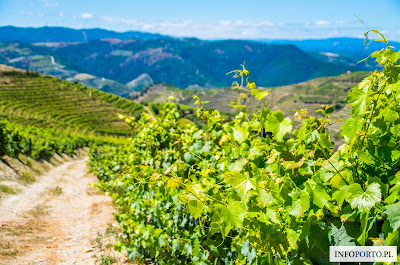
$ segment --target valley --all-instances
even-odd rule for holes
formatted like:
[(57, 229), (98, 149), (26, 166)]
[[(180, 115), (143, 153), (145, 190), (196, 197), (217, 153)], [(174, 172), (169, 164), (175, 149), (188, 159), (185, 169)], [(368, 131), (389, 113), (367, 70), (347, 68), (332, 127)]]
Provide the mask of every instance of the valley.
[(400, 78), (400, 52), (393, 49), (385, 38), (380, 41), (387, 46), (372, 53), (369, 65), (353, 63), (365, 52), (346, 47), (359, 39), (338, 39), (293, 41), (265, 40), (203, 40), (132, 31), (116, 32), (99, 29), (79, 30), (57, 27), (31, 28), (0, 27), (9, 37), (0, 36), (0, 210), (0, 264), (194, 264), (198, 265), (253, 264), (329, 264), (329, 246), (400, 246), (400, 116), (399, 112)]

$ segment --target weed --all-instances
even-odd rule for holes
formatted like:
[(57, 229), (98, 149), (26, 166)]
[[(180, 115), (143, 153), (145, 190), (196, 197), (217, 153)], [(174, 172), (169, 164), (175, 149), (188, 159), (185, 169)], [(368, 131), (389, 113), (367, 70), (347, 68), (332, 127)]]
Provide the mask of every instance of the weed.
[(0, 252), (0, 255), (7, 256), (16, 256), (18, 252), (17, 250), (6, 250), (8, 251), (4, 251)]
[(47, 214), (48, 214), (48, 211), (45, 209), (48, 207), (42, 204), (38, 204), (40, 205), (37, 205), (32, 209), (26, 212), (30, 215), (35, 219), (39, 219), (38, 218)]
[(101, 254), (100, 258), (96, 259), (96, 263), (99, 262), (101, 262), (97, 264), (103, 265), (107, 265), (115, 263), (116, 261), (115, 257), (113, 257), (106, 255)]
[(21, 179), (26, 183), (32, 183), (36, 181), (36, 179), (30, 172), (26, 171), (24, 171), (21, 175)]
[[(120, 260), (120, 255), (116, 254), (114, 247), (114, 243), (116, 239), (120, 236), (121, 231), (118, 227), (114, 227), (112, 223), (109, 223), (104, 233), (97, 232), (97, 236), (92, 242), (92, 247), (96, 250), (97, 254), (94, 254), (93, 257), (95, 260), (95, 264), (106, 265), (113, 264)], [(125, 263), (132, 263), (129, 261), (125, 260)]]
[(16, 190), (8, 186), (4, 185), (1, 185), (0, 183), (0, 195), (1, 193), (12, 194), (16, 194)]
[(3, 249), (10, 249), (12, 247), (10, 243), (9, 242), (5, 244), (4, 243), (0, 243), (0, 248)]
[(54, 196), (58, 196), (62, 194), (62, 192), (63, 192), (61, 187), (60, 186), (56, 186), (56, 187), (50, 189), (49, 192), (50, 194)]
[(89, 185), (86, 191), (87, 195), (102, 195), (106, 193), (100, 189), (96, 184), (89, 184)]

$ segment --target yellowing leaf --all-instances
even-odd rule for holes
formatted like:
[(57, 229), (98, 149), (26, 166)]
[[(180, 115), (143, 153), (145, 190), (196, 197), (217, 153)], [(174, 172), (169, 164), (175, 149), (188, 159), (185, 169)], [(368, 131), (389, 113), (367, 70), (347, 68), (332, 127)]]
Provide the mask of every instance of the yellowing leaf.
[(383, 239), (379, 238), (369, 238), (374, 244), (375, 245), (382, 245), (383, 243)]
[(229, 140), (229, 136), (225, 134), (225, 135), (222, 136), (219, 142), (220, 146), (221, 145), (225, 142)]
[(179, 177), (174, 179), (173, 178), (169, 179), (167, 183), (167, 187), (173, 189), (174, 189), (180, 186), (180, 183), (182, 183), (182, 179), (183, 178)]
[(340, 174), (335, 174), (333, 178), (331, 178), (330, 182), (333, 187), (337, 188), (342, 181), (343, 179)]

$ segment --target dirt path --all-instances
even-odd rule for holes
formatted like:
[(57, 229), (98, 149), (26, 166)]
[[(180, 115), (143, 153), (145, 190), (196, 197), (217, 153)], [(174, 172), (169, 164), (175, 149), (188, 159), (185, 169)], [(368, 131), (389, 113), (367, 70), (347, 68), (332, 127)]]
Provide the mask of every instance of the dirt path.
[(151, 117), (151, 120), (155, 121), (156, 119), (153, 113), (148, 106), (144, 106), (144, 107)]
[[(115, 221), (112, 213), (115, 209), (109, 196), (100, 194), (91, 184), (98, 182), (97, 177), (87, 173), (85, 158), (78, 160), (70, 161), (52, 169), (47, 173), (38, 178), (36, 182), (28, 186), (21, 193), (7, 197), (0, 201), (0, 264), (80, 264), (84, 265), (91, 264), (101, 264), (102, 259), (110, 258), (99, 248), (105, 248), (102, 237), (97, 232), (104, 233), (110, 222), (115, 225)], [(117, 255), (115, 264), (125, 263), (126, 258), (120, 253), (111, 253)], [(112, 245), (108, 243), (110, 250)]]

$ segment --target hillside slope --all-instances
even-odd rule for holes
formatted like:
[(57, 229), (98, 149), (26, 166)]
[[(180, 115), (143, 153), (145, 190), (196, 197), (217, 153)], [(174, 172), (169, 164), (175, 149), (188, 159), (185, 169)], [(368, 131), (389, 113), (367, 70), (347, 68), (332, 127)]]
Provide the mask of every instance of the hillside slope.
[(71, 83), (55, 78), (47, 76), (42, 76), (36, 73), (17, 69), (1, 65), (0, 68), (0, 118), (4, 118), (21, 124), (47, 128), (59, 129), (65, 131), (81, 134), (108, 135), (130, 135), (130, 130), (124, 121), (118, 119), (118, 113), (120, 113), (138, 116), (143, 109), (143, 107), (129, 100), (80, 85)]
[[(349, 107), (345, 101), (347, 95), (351, 88), (357, 85), (362, 79), (368, 75), (368, 72), (356, 72), (352, 73), (348, 73), (337, 76), (321, 77), (304, 82), (290, 85), (274, 87), (259, 88), (270, 92), (265, 99), (266, 104), (273, 110), (281, 110), (285, 115), (289, 115), (295, 112), (295, 110), (306, 109), (311, 113), (318, 109), (323, 105), (329, 104), (335, 107), (333, 118), (344, 119), (350, 116)], [(194, 107), (194, 102), (193, 95), (197, 95), (200, 99), (208, 102), (205, 107), (218, 110), (227, 113), (236, 111), (230, 105), (230, 101), (237, 101), (238, 94), (238, 90), (233, 90), (229, 87), (217, 89), (199, 90), (184, 90), (164, 84), (156, 84), (136, 94), (131, 97), (138, 102), (145, 104), (167, 102), (169, 96), (176, 96), (178, 103)], [(262, 103), (252, 96), (248, 96), (248, 98), (242, 100), (242, 104), (246, 105), (249, 112), (262, 107)], [(340, 124), (334, 124), (333, 129), (338, 132)], [(253, 76), (252, 71), (249, 75)]]

